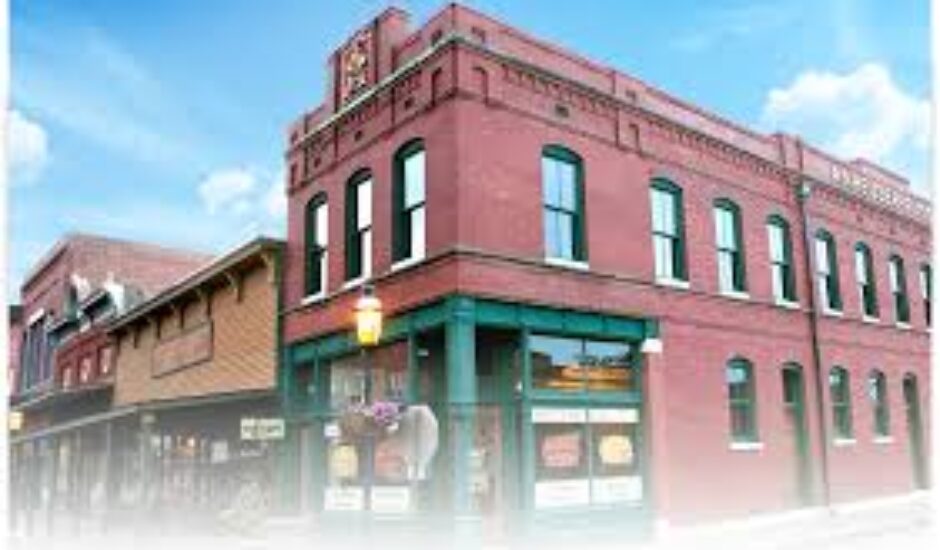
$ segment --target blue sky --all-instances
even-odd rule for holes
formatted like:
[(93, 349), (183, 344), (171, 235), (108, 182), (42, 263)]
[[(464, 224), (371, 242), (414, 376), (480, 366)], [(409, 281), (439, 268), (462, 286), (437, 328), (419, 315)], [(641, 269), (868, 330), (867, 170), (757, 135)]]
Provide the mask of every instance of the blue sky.
[[(30, 265), (66, 231), (81, 230), (219, 252), (258, 232), (283, 235), (282, 156), (284, 128), (298, 113), (317, 104), (323, 95), (326, 56), (347, 36), (388, 4), (380, 1), (258, 0), (82, 0), (12, 0), (10, 262), (10, 297)], [(928, 1), (836, 0), (700, 1), (696, 0), (539, 2), (514, 0), (466, 0), (466, 4), (655, 85), (675, 95), (759, 130), (785, 129), (846, 156), (865, 155), (909, 176), (917, 190), (926, 193), (929, 125)], [(444, 5), (442, 1), (404, 0), (396, 3), (412, 13), (414, 23), (422, 22)]]

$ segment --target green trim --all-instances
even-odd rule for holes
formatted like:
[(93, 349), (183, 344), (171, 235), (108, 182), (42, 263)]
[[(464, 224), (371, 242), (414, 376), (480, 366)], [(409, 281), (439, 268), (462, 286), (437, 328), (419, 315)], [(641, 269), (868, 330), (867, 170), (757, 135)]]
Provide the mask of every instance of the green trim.
[(733, 201), (727, 198), (719, 198), (714, 201), (713, 206), (715, 210), (723, 210), (731, 214), (732, 218), (735, 243), (735, 249), (729, 249), (721, 248), (720, 244), (716, 242), (719, 254), (723, 252), (731, 253), (733, 267), (732, 280), (733, 290), (739, 292), (747, 292), (746, 252), (742, 226), (742, 215), (740, 207)]
[(327, 196), (325, 192), (321, 192), (314, 195), (308, 202), (305, 208), (304, 255), (305, 267), (305, 289), (306, 295), (314, 295), (327, 290), (321, 286), (323, 278), (320, 269), (320, 260), (325, 250), (320, 248), (317, 243), (317, 227), (316, 212), (319, 207), (327, 205)]
[[(867, 382), (870, 386), (866, 389), (873, 408), (873, 429), (875, 437), (887, 437), (891, 435), (890, 418), (890, 409), (887, 398), (887, 385), (885, 373), (877, 369), (873, 369), (870, 373)], [(876, 392), (874, 396), (872, 392)]]
[[(824, 305), (832, 310), (841, 311), (843, 307), (840, 284), (840, 280), (838, 258), (836, 241), (832, 234), (824, 229), (818, 229), (815, 236), (817, 241), (821, 240), (827, 243), (827, 251), (829, 272), (826, 276), (826, 283), (829, 303)], [(819, 276), (818, 265), (818, 258), (816, 258), (817, 264), (817, 277)]]
[[(576, 211), (567, 213), (573, 214), (574, 220), (572, 224), (572, 243), (573, 261), (586, 262), (588, 258), (588, 251), (586, 233), (586, 209), (584, 163), (580, 156), (564, 146), (553, 144), (542, 147), (542, 159), (547, 158), (566, 163), (572, 165), (575, 171), (575, 189)], [(544, 180), (545, 174), (542, 174), (543, 189), (542, 194), (542, 205), (543, 217), (547, 208), (551, 208), (546, 205), (544, 195)]]
[[(411, 249), (411, 226), (409, 217), (411, 210), (405, 210), (405, 173), (404, 168), (406, 160), (416, 153), (426, 151), (422, 138), (415, 138), (408, 141), (400, 147), (393, 157), (392, 219), (392, 245), (393, 261), (397, 262), (411, 258), (413, 253)], [(420, 206), (425, 206), (427, 197), (426, 182), (425, 182), (425, 196)], [(425, 166), (425, 178), (427, 173)]]
[(732, 442), (754, 442), (759, 441), (759, 432), (757, 406), (756, 375), (752, 362), (744, 358), (736, 357), (729, 361), (726, 366), (727, 371), (733, 368), (743, 368), (746, 375), (744, 396), (734, 396), (731, 391), (733, 384), (726, 379), (728, 393), (729, 421), (733, 418), (733, 414), (736, 410), (741, 411), (746, 415), (746, 424), (743, 431), (736, 431), (733, 421), (729, 427), (729, 432)]
[(789, 221), (777, 214), (771, 214), (767, 220), (767, 226), (772, 225), (780, 228), (782, 235), (783, 263), (776, 263), (771, 259), (772, 265), (779, 265), (783, 271), (783, 276), (782, 281), (783, 285), (781, 298), (793, 302), (798, 301), (795, 280), (795, 269), (793, 256), (792, 237)]
[(345, 190), (345, 262), (346, 280), (351, 280), (361, 276), (363, 272), (362, 257), (362, 241), (357, 226), (358, 202), (358, 186), (371, 179), (372, 175), (370, 170), (363, 168), (354, 173), (347, 182)]
[(903, 258), (896, 254), (892, 254), (889, 258), (889, 263), (894, 264), (897, 278), (897, 289), (892, 292), (894, 297), (895, 305), (895, 313), (897, 322), (902, 323), (910, 323), (910, 309), (905, 268)]
[(684, 196), (683, 189), (672, 181), (662, 177), (652, 178), (650, 185), (651, 189), (671, 194), (674, 202), (674, 210), (673, 214), (676, 221), (675, 235), (662, 234), (653, 231), (653, 235), (660, 235), (674, 239), (673, 255), (674, 279), (688, 281), (688, 266), (686, 246), (686, 233), (684, 209)]
[(836, 438), (849, 439), (853, 437), (854, 429), (850, 375), (844, 367), (835, 366), (830, 369), (829, 376), (829, 391), (832, 410), (833, 433)]
[[(858, 242), (855, 246), (855, 253), (863, 255), (863, 267), (865, 270), (865, 284), (861, 286), (862, 310), (864, 315), (876, 318), (879, 314), (879, 308), (877, 296), (877, 286), (871, 250), (865, 242)], [(856, 271), (858, 262), (856, 258)]]

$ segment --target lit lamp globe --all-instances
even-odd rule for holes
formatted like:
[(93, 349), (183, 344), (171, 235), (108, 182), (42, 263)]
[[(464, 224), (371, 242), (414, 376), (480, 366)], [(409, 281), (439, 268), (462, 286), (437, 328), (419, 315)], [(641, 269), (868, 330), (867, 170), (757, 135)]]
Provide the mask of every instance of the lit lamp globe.
[(357, 301), (355, 307), (355, 316), (358, 342), (362, 346), (375, 346), (379, 341), (382, 330), (382, 305), (380, 300), (376, 297), (372, 286), (366, 286), (361, 297)]

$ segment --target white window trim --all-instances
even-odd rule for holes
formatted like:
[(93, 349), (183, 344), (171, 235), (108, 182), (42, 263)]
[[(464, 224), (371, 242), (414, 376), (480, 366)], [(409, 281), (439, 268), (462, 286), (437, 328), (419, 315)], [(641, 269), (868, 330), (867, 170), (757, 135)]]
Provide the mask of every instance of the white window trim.
[(690, 282), (685, 280), (678, 279), (670, 277), (656, 277), (655, 284), (666, 287), (682, 290), (690, 290)]
[(764, 443), (761, 441), (732, 441), (729, 445), (729, 450), (733, 451), (748, 452), (756, 452), (764, 449)]
[(775, 298), (774, 304), (779, 307), (792, 310), (797, 310), (801, 309), (800, 303), (795, 301), (788, 300), (780, 298)]
[(582, 271), (589, 271), (589, 265), (587, 262), (575, 260), (571, 260), (549, 256), (545, 256), (545, 263), (552, 266), (575, 270)]
[(844, 311), (840, 310), (832, 309), (827, 306), (824, 306), (822, 312), (825, 316), (840, 318), (844, 317)]
[(305, 306), (309, 305), (325, 300), (326, 296), (325, 290), (315, 294), (309, 295), (304, 296), (301, 300), (301, 306)]
[(343, 289), (346, 290), (358, 287), (365, 283), (368, 279), (368, 275), (360, 275), (360, 276), (350, 280), (344, 282), (342, 286)]
[(425, 256), (412, 256), (407, 258), (400, 260), (392, 264), (390, 270), (391, 272), (395, 272), (406, 269), (415, 265), (421, 263), (425, 260)]
[(854, 438), (842, 438), (838, 437), (834, 438), (832, 442), (835, 447), (841, 447), (852, 446), (856, 444), (857, 440)]
[(890, 435), (885, 436), (877, 436), (873, 437), (872, 441), (874, 444), (883, 445), (892, 444), (894, 441), (894, 437)]
[(870, 316), (863, 314), (862, 319), (863, 323), (874, 324), (879, 324), (880, 322), (880, 318), (876, 316)]
[(895, 327), (901, 330), (911, 330), (913, 326), (909, 323), (897, 321), (895, 323)]
[(731, 290), (721, 290), (719, 295), (729, 298), (737, 300), (746, 301), (750, 300), (750, 293), (746, 292)]

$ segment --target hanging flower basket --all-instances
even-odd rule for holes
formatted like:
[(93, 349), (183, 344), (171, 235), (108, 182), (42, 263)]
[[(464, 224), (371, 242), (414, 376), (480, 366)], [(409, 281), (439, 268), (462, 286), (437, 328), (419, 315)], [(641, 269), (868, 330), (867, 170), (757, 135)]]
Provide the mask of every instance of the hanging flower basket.
[(382, 438), (396, 431), (404, 408), (400, 403), (389, 401), (378, 401), (370, 405), (360, 405), (352, 406), (342, 413), (339, 420), (340, 431), (343, 437), (354, 440), (368, 438)]

